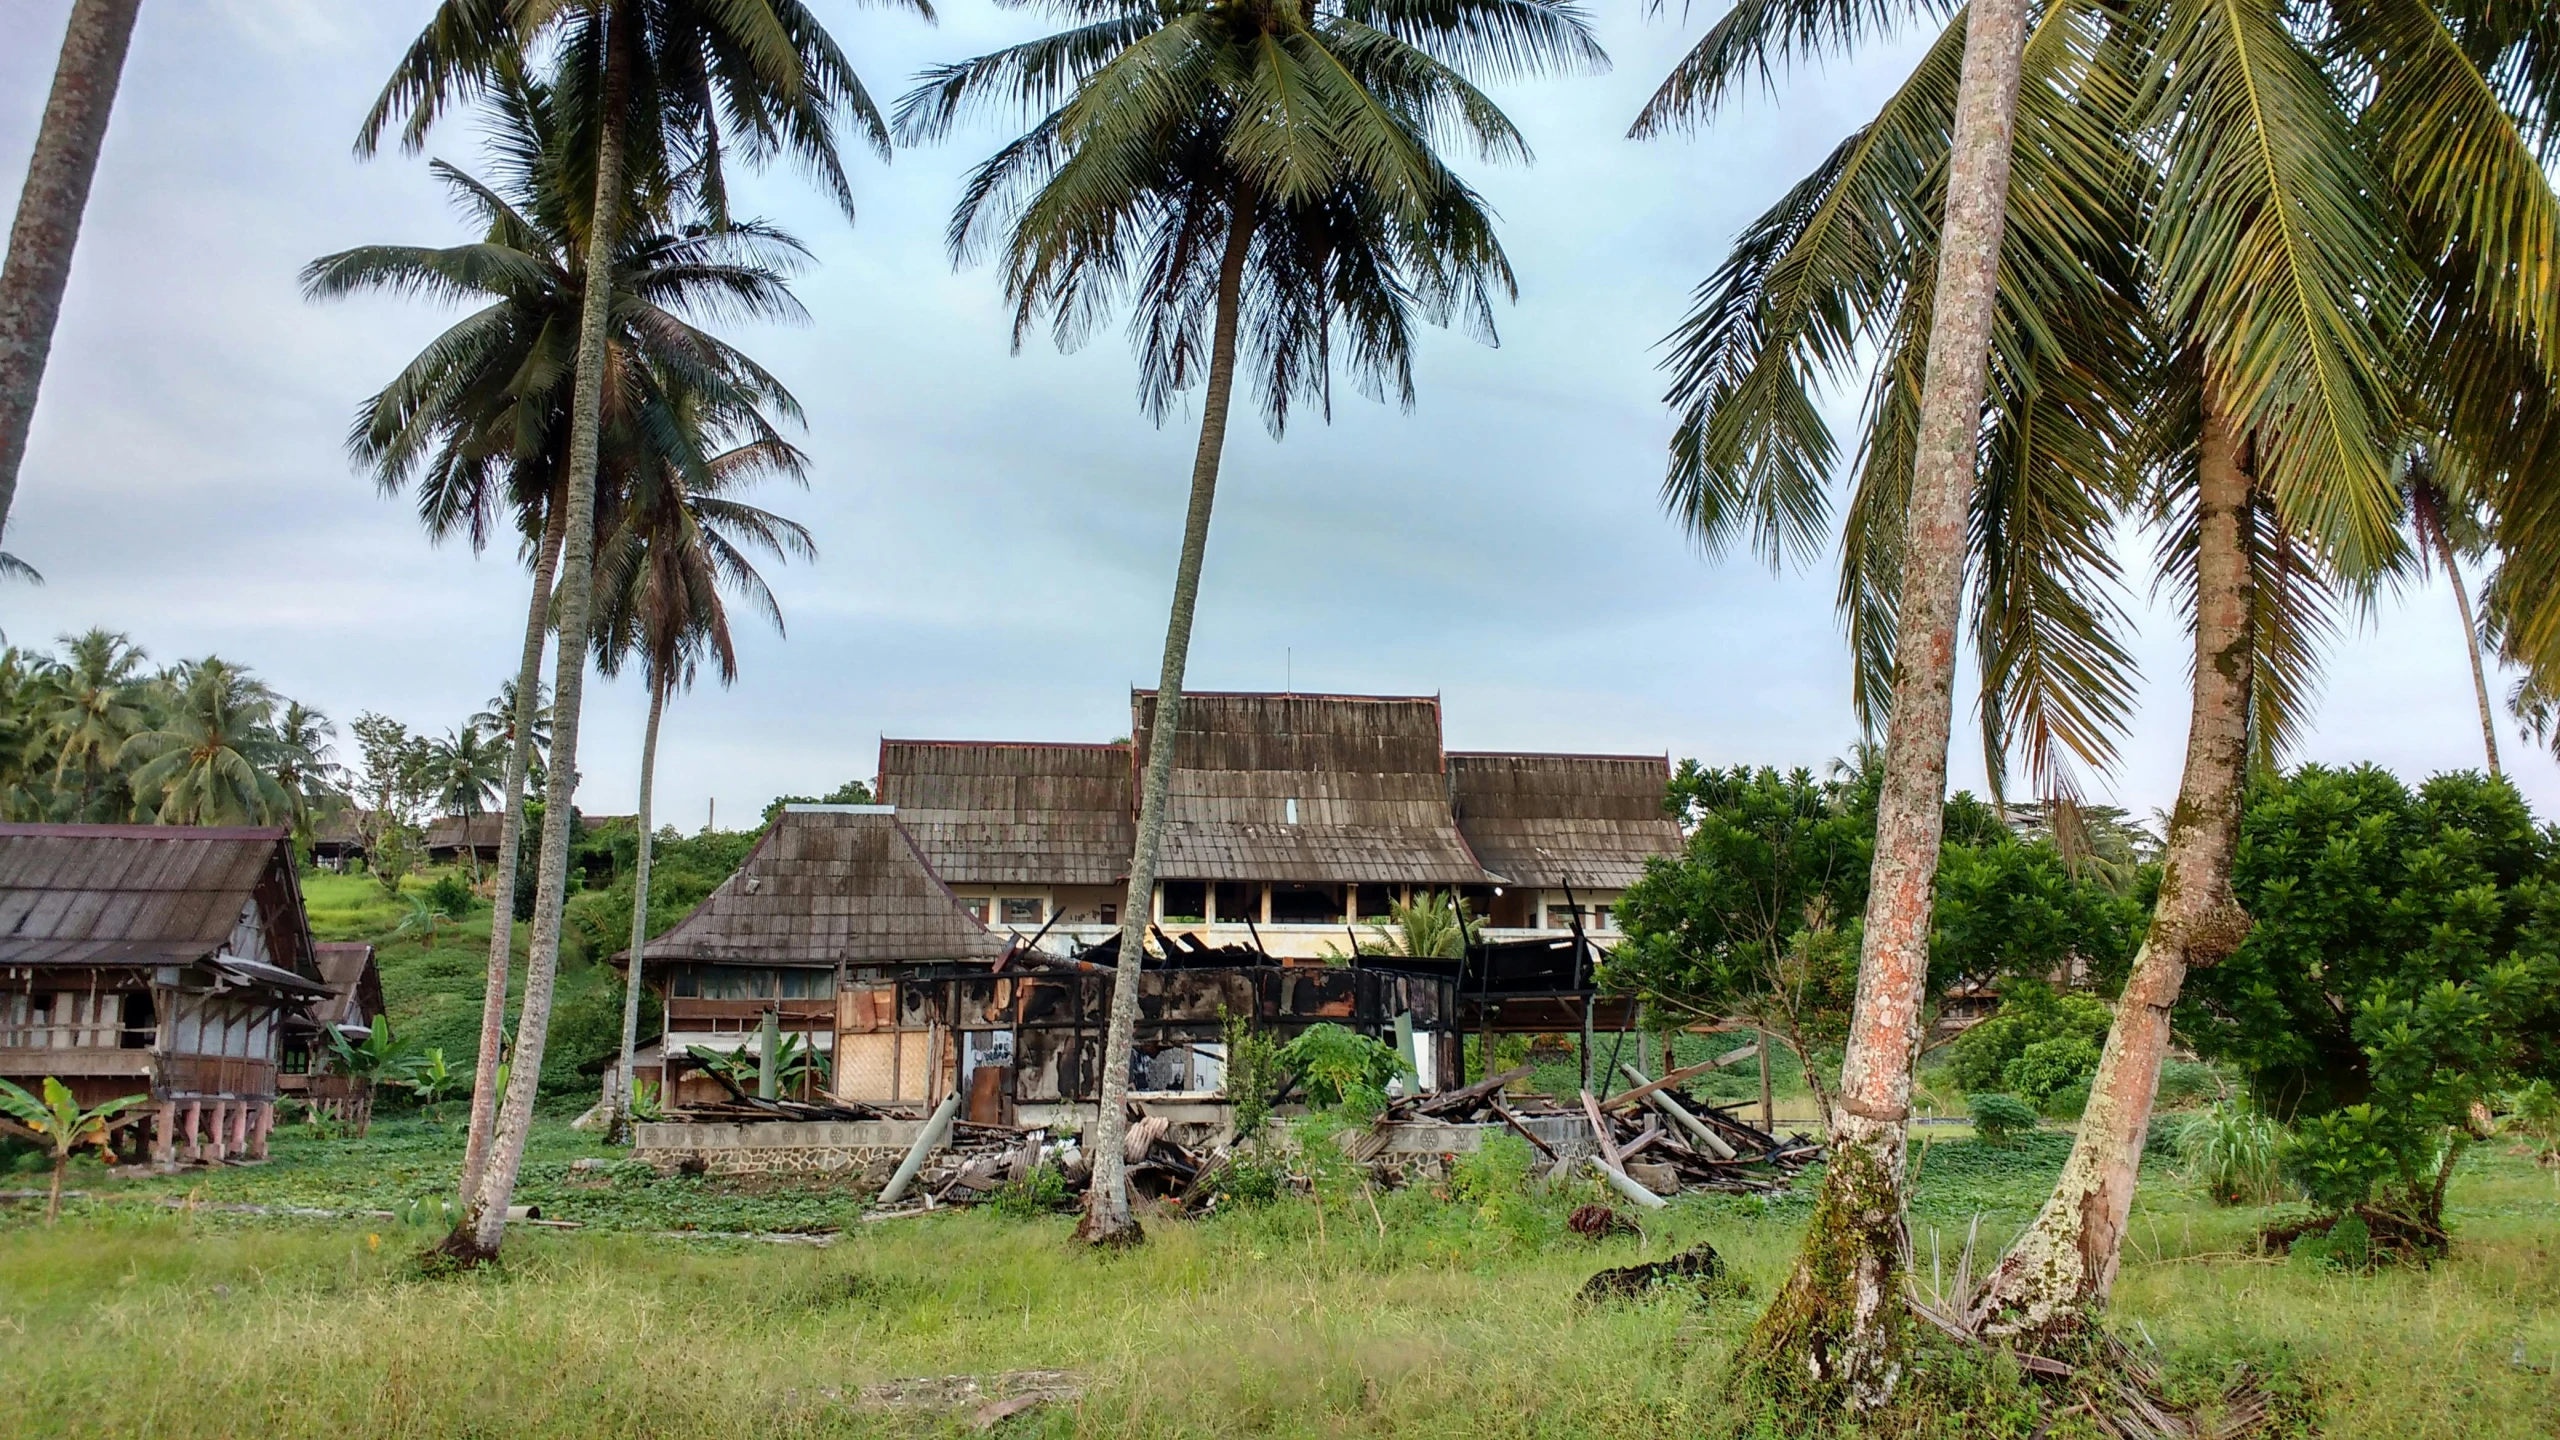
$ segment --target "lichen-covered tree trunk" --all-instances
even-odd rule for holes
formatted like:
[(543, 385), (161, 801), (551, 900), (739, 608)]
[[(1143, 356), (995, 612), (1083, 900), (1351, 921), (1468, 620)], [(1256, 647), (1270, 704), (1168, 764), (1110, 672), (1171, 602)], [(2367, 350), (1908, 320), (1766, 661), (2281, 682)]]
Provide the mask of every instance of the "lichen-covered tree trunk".
[(652, 811), (654, 766), (667, 690), (666, 681), (653, 673), (638, 793), (638, 831), (635, 867), (635, 892), (619, 1061), (606, 1078), (603, 1103), (608, 1113), (608, 1132), (619, 1131), (628, 1120), (632, 1095), (647, 928), (652, 846)]
[(577, 746), (593, 584), (595, 496), (609, 349), (610, 296), (615, 237), (623, 202), (630, 37), (626, 25), (608, 27), (593, 215), (585, 258), (566, 488), (554, 684), (553, 728), (535, 912), (512, 1068), (480, 1186), (466, 1198), (463, 1217), (441, 1248), (457, 1261), (476, 1263), (496, 1258), (531, 1123), (557, 972), (577, 765)]
[(2174, 1009), (2189, 967), (2216, 963), (2237, 948), (2250, 926), (2230, 881), (2248, 762), (2255, 598), (2249, 547), (2252, 483), (2246, 467), (2246, 442), (2207, 384), (2198, 458), (2195, 650), (2191, 719), (2181, 789), (2167, 835), (2162, 886), (2151, 924), (2123, 989), (2070, 1158), (2042, 1211), (1989, 1276), (1967, 1319), (1980, 1334), (2015, 1336), (2067, 1333), (2104, 1303), (2115, 1277)]
[[(5, 532), (84, 213), (138, 12), (139, 0), (75, 0), (0, 274), (0, 532)], [(14, 22), (21, 26), (32, 23), (22, 11)]]
[(1098, 1113), (1088, 1152), (1092, 1168), (1079, 1237), (1096, 1244), (1129, 1244), (1142, 1237), (1130, 1211), (1123, 1146), (1139, 984), (1153, 904), (1156, 866), (1177, 739), (1187, 656), (1228, 419), (1235, 364), (1243, 274), (1253, 235), (1252, 206), (1236, 204), (1220, 269), (1202, 422), (1152, 724), (1148, 734), (1148, 764), (1141, 780), (1140, 813), (1121, 916), (1121, 935), (1100, 1079)]
[(1838, 1095), (1832, 1105), (1828, 1167), (1796, 1268), (1756, 1329), (1744, 1356), (1745, 1373), (1772, 1391), (1867, 1410), (1888, 1402), (1903, 1373), (1910, 1319), (1901, 1291), (1906, 1239), (1904, 1179), (1908, 1107), (1926, 983), (1934, 881), (1939, 858), (1967, 516), (1975, 478), (2025, 30), (2025, 0), (1978, 0), (1970, 9), (1958, 94), (1933, 314), (1920, 401), (1897, 622), (1898, 645), (1861, 968)]
[(536, 556), (531, 599), (517, 680), (506, 774), (480, 1037), (470, 1107), (460, 1198), (466, 1208), (480, 1185), (497, 1114), (497, 1080), (505, 1039), (504, 1023), (512, 957), (512, 926), (534, 726), (539, 712), (538, 697), (559, 552), (566, 523), (565, 508), (554, 495)]

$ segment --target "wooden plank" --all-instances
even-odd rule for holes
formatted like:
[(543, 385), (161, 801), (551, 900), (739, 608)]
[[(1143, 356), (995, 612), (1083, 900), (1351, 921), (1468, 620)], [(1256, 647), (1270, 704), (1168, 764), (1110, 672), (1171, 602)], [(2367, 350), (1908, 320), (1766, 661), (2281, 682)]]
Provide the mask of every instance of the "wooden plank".
[[(1605, 1108), (1615, 1110), (1643, 1102), (1648, 1096), (1722, 1065), (1723, 1060), (1709, 1060), (1675, 1070), (1657, 1080), (1642, 1082), (1610, 1099)], [(1622, 1066), (1629, 1074), (1641, 1074), (1630, 1067)]]
[(1618, 1150), (1597, 1100), (1589, 1090), (1585, 1089), (1579, 1094), (1599, 1149), (1607, 1168), (1613, 1171), (1623, 1171)]
[(1558, 1158), (1553, 1148), (1526, 1127), (1519, 1116), (1498, 1102), (1488, 1102), (1490, 1107), (1510, 1128), (1528, 1141), (1551, 1161)]

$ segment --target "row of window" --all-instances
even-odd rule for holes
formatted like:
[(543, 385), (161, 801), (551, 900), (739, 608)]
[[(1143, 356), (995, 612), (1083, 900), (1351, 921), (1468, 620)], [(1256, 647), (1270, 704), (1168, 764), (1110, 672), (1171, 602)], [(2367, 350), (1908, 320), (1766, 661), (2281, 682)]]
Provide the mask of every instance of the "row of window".
[[(1168, 881), (1160, 887), (1161, 913), (1169, 923), (1240, 922), (1331, 925), (1345, 923), (1347, 905), (1357, 905), (1357, 921), (1384, 921), (1407, 887), (1367, 884), (1352, 887), (1348, 898), (1344, 886), (1284, 884), (1269, 885), (1267, 914), (1264, 907), (1264, 886), (1250, 882)], [(1032, 928), (1048, 923), (1050, 917), (1047, 899), (1036, 896), (969, 896), (959, 899), (963, 909), (982, 925), (1004, 928)], [(1611, 932), (1614, 922), (1610, 905), (1579, 906), (1584, 929)], [(1546, 909), (1546, 928), (1562, 930), (1574, 927), (1571, 908), (1551, 903)], [(1094, 918), (1100, 924), (1118, 923), (1118, 905), (1101, 903)], [(1524, 912), (1516, 923), (1534, 923), (1534, 915)]]

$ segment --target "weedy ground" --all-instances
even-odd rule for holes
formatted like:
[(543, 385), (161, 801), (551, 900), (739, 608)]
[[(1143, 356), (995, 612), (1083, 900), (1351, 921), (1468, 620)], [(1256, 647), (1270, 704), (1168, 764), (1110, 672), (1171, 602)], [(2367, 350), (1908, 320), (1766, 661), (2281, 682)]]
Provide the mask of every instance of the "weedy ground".
[[(1322, 1173), (1316, 1195), (1151, 1225), (1148, 1245), (1121, 1256), (1078, 1253), (1066, 1219), (967, 1212), (865, 1225), (844, 1193), (570, 1167), (601, 1150), (552, 1121), (541, 1129), (523, 1196), (589, 1229), (514, 1232), (500, 1268), (459, 1279), (426, 1279), (413, 1261), (434, 1230), (414, 1202), (446, 1184), (458, 1142), (452, 1130), (407, 1118), (360, 1140), (287, 1132), (271, 1164), (168, 1179), (119, 1180), (88, 1169), (62, 1223), (48, 1230), (21, 1204), (0, 1221), (0, 1364), (10, 1380), (6, 1430), (16, 1436), (756, 1436), (949, 1434), (955, 1420), (861, 1409), (859, 1387), (892, 1378), (1058, 1367), (1088, 1377), (1088, 1397), (1005, 1421), (1020, 1436), (1593, 1437), (1676, 1440), (1801, 1428), (1801, 1417), (1753, 1416), (1726, 1398), (1727, 1359), (1788, 1263), (1806, 1202), (1699, 1196), (1645, 1218), (1643, 1235), (1593, 1244), (1563, 1230), (1577, 1188), (1521, 1186), (1515, 1169), (1479, 1164), (1448, 1187), (1372, 1192), (1347, 1168)], [(2485, 1150), (2466, 1160), (2454, 1191), (2455, 1255), (2432, 1269), (2355, 1276), (2246, 1253), (2266, 1211), (2209, 1207), (2163, 1161), (2148, 1170), (2113, 1323), (2160, 1353), (2175, 1385), (2208, 1395), (2242, 1362), (2276, 1378), (2290, 1433), (2501, 1440), (2560, 1435), (2560, 1186), (2519, 1158)], [(1919, 1162), (1917, 1263), (1947, 1282), (1977, 1214), (1985, 1257), (2032, 1214), (2068, 1143), (2050, 1131), (2009, 1147), (1934, 1137)], [(1708, 1239), (1752, 1286), (1753, 1297), (1580, 1306), (1573, 1293), (1594, 1269), (1673, 1253)], [(1920, 1413), (1912, 1429), (2024, 1438), (2041, 1419), (2032, 1389), (2000, 1368), (1939, 1362), (1933, 1384), (1978, 1398), (1967, 1414)], [(414, 1220), (248, 1217), (212, 1207), (247, 1203), (409, 1211)], [(659, 1232), (841, 1228), (826, 1249)]]

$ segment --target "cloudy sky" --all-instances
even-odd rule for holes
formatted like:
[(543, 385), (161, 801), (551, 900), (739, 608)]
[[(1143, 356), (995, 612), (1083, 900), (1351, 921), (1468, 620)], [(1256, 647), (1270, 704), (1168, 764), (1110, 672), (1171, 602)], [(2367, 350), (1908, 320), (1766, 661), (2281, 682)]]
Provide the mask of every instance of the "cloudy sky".
[[(1636, 144), (1621, 137), (1649, 89), (1721, 2), (1682, 18), (1602, 6), (1611, 74), (1497, 89), (1538, 154), (1535, 166), (1468, 169), (1499, 212), (1522, 289), (1494, 349), (1435, 332), (1423, 347), (1413, 413), (1346, 397), (1329, 427), (1310, 413), (1280, 442), (1242, 421), (1231, 437), (1190, 674), (1194, 687), (1442, 694), (1452, 746), (1663, 752), (1721, 763), (1817, 764), (1854, 738), (1828, 580), (1700, 559), (1656, 509), (1667, 421), (1653, 347), (1741, 225), (1864, 116), (1914, 53), (1905, 42), (1798, 74), (1690, 142)], [(469, 238), (415, 157), (353, 158), (352, 133), (429, 0), (152, 0), (144, 9), (82, 239), (8, 539), (51, 583), (0, 593), (0, 627), (21, 644), (96, 624), (128, 631), (161, 661), (217, 651), (344, 721), (369, 708), (439, 731), (473, 711), (514, 667), (525, 600), (515, 556), (428, 546), (404, 506), (352, 473), (341, 444), (353, 408), (456, 314), (411, 302), (302, 303), (294, 275), (313, 256), (362, 242), (452, 243)], [(807, 325), (731, 332), (793, 387), (809, 411), (810, 491), (762, 497), (816, 531), (821, 559), (771, 572), (790, 635), (749, 632), (738, 686), (688, 695), (671, 712), (659, 779), (661, 815), (687, 828), (873, 772), (880, 735), (1106, 740), (1127, 732), (1126, 687), (1154, 679), (1197, 412), (1153, 429), (1135, 406), (1133, 361), (1117, 332), (1063, 356), (1043, 342), (1012, 355), (995, 276), (951, 267), (939, 237), (962, 170), (1004, 137), (981, 129), (945, 147), (853, 162), (861, 213), (852, 227), (785, 171), (748, 188), (746, 204), (808, 243)], [(2480, 740), (2449, 593), (2437, 587), (2394, 601), (2337, 654), (2307, 759), (2380, 761), (2409, 777), (2479, 762)], [(885, 104), (920, 67), (1037, 33), (1038, 16), (951, 0), (938, 26), (837, 0), (814, 0)], [(2183, 738), (2186, 655), (2177, 619), (2135, 592), (2145, 700), (2121, 768), (2094, 788), (2141, 812), (2170, 802)], [(9, 0), (0, 24), (0, 158), (28, 154), (69, 0)], [(636, 781), (642, 700), (626, 681), (592, 691), (582, 807), (627, 811)], [(2560, 771), (2504, 726), (2510, 768), (2542, 809), (2560, 806)], [(466, 119), (439, 130), (429, 153), (473, 164), (479, 139)], [(1960, 717), (1954, 783), (1983, 783)]]

